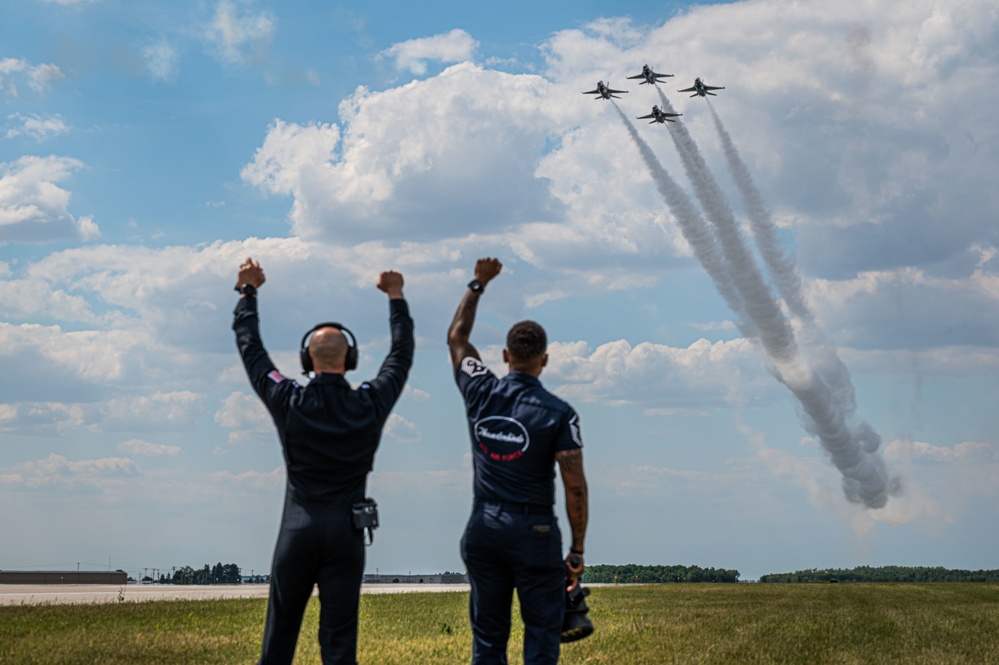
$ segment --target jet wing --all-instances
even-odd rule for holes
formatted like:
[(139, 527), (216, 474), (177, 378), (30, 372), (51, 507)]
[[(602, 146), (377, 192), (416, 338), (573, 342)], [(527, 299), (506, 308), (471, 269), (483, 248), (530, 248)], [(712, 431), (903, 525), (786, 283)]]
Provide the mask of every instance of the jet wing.
[(644, 75), (642, 74), (637, 74), (639, 75), (625, 77), (628, 79), (640, 79), (644, 78)]
[(653, 114), (648, 114), (650, 115), (636, 117), (636, 119), (646, 119), (653, 118), (656, 116)]
[(594, 90), (582, 92), (582, 94), (602, 94), (600, 90), (596, 89), (594, 89)]
[(680, 92), (691, 92), (696, 91), (696, 87), (690, 87), (690, 88), (679, 90), (677, 91)]
[(608, 87), (607, 91), (608, 93), (612, 93), (612, 94), (616, 93), (618, 94), (622, 93), (626, 93), (629, 91), (609, 89)]
[(708, 86), (704, 85), (706, 86), (703, 86), (705, 90), (712, 90), (725, 89), (724, 87)]

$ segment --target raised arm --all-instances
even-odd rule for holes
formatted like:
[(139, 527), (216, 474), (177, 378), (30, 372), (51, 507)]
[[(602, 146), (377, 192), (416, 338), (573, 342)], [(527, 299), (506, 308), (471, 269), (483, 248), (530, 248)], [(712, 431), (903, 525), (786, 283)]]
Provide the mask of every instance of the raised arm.
[(566, 558), (567, 578), (571, 581), (570, 586), (574, 585), (584, 570), (583, 558), (588, 517), (588, 489), (583, 468), (582, 449), (577, 449), (557, 451), (556, 455), (565, 491), (567, 517), (570, 524), (572, 535), (572, 542), (569, 553)]
[(265, 281), (265, 276), (258, 262), (248, 257), (244, 263), (239, 266), (235, 289), (241, 293), (241, 297), (234, 311), (233, 329), (236, 335), (236, 342), (251, 384), (256, 392), (266, 401), (266, 387), (267, 375), (276, 368), (267, 353), (260, 338), (256, 291)]
[(481, 358), (476, 348), (469, 340), (476, 314), (478, 302), (487, 284), (500, 273), (502, 266), (501, 262), (495, 258), (481, 258), (476, 263), (473, 280), (469, 285), (458, 307), (448, 331), (447, 341), (453, 366), (456, 370), (465, 357)]
[(391, 347), (388, 355), (381, 365), (378, 375), (369, 384), (376, 387), (387, 409), (391, 409), (404, 388), (413, 360), (415, 344), (414, 340), (413, 323), (408, 306), (403, 294), (403, 286), (404, 282), (402, 274), (391, 270), (381, 272), (376, 283), (377, 288), (388, 295), (390, 312)]

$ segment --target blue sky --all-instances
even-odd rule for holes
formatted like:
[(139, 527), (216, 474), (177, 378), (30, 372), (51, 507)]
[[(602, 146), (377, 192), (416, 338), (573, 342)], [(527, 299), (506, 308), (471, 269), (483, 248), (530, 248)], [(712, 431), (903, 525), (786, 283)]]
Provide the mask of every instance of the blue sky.
[[(179, 3), (15, 0), (0, 8), (0, 526), (0, 569), (111, 563), (127, 570), (232, 561), (257, 572), (268, 568), (285, 480), (276, 438), (238, 363), (230, 329), (234, 269), (247, 254), (259, 259), (269, 275), (260, 302), (264, 338), (279, 366), (293, 374), (300, 334), (319, 320), (341, 319), (362, 341), (357, 382), (374, 373), (387, 348), (387, 307), (373, 283), (380, 269), (402, 270), (417, 326), (418, 352), (410, 381), (385, 434), (368, 487), (382, 506), (382, 530), (367, 559), (370, 572), (461, 570), (457, 544), (472, 499), (467, 434), (442, 341), (477, 256), (498, 255), (507, 267), (485, 296), (473, 339), (498, 371), (503, 333), (516, 319), (539, 319), (553, 341), (544, 383), (575, 405), (581, 416), (591, 497), (589, 563), (681, 563), (740, 569), (744, 578), (799, 568), (890, 564), (996, 568), (999, 482), (997, 209), (997, 20), (989, 2), (865, 2), (843, 9), (823, 3), (510, 3), (492, 9), (463, 3), (343, 5), (209, 0)], [(785, 297), (752, 240), (753, 210), (731, 172), (715, 113), (765, 206), (764, 220), (800, 283), (801, 311)], [(712, 227), (727, 208), (756, 269), (726, 264), (736, 305), (722, 297), (685, 231)], [(666, 101), (683, 114), (677, 126), (625, 125), (612, 104), (582, 96), (599, 78), (630, 91), (615, 106), (631, 119)], [(847, 464), (813, 431), (817, 412), (828, 413), (856, 445), (868, 425), (881, 439)], [(848, 500), (842, 479), (859, 473), (881, 489), (873, 506)], [(726, 88), (708, 102), (676, 92), (697, 76)], [(674, 76), (655, 89), (626, 80), (646, 63)], [(792, 331), (795, 357), (775, 360), (771, 328)], [(664, 197), (658, 167), (690, 203), (691, 214)], [(768, 319), (752, 318), (753, 293), (773, 305)], [(746, 290), (758, 272), (767, 281), (762, 293)]]

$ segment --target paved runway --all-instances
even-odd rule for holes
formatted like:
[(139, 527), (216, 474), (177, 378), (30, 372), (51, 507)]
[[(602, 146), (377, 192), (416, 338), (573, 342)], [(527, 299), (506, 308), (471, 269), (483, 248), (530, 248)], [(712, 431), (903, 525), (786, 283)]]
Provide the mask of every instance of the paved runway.
[[(132, 602), (141, 602), (157, 600), (184, 599), (267, 598), (270, 586), (263, 584), (229, 585), (208, 586), (204, 585), (185, 585), (132, 584), (124, 586), (108, 585), (0, 585), (0, 605), (77, 604), (99, 603)], [(468, 584), (364, 584), (361, 593), (376, 594), (418, 592), (468, 592)]]

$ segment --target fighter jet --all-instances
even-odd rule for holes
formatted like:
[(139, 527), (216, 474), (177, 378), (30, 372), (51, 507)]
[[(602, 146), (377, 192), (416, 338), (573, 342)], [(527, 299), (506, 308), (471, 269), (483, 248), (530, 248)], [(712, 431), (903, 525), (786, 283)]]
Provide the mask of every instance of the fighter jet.
[(627, 77), (629, 79), (643, 79), (640, 84), (656, 84), (660, 78), (672, 77), (674, 75), (656, 73), (647, 64), (644, 65), (640, 74)]
[(671, 118), (682, 116), (680, 113), (667, 113), (659, 109), (658, 105), (653, 105), (652, 111), (649, 115), (637, 117), (636, 119), (647, 119), (652, 118), (649, 124), (669, 122), (676, 122)]
[(595, 94), (599, 96), (594, 99), (602, 99), (619, 98), (616, 93), (626, 93), (629, 91), (618, 90), (614, 90), (610, 88), (601, 81), (598, 81), (597, 86), (594, 90), (584, 92), (581, 94)]
[(691, 97), (700, 96), (704, 97), (707, 95), (718, 96), (709, 91), (713, 90), (724, 89), (724, 87), (720, 87), (708, 86), (702, 83), (701, 78), (695, 78), (695, 80), (693, 87), (677, 91), (682, 92), (695, 92)]

